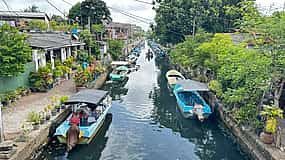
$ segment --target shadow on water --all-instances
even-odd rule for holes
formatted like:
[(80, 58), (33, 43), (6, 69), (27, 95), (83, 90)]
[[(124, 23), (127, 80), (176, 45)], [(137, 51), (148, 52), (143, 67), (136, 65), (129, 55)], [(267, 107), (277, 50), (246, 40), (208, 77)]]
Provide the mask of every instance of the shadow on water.
[(122, 100), (122, 96), (127, 95), (128, 91), (128, 89), (124, 87), (127, 83), (129, 79), (129, 77), (127, 77), (124, 81), (120, 82), (117, 82), (107, 83), (101, 88), (104, 90), (109, 91), (110, 95), (111, 96), (113, 101), (120, 101)]

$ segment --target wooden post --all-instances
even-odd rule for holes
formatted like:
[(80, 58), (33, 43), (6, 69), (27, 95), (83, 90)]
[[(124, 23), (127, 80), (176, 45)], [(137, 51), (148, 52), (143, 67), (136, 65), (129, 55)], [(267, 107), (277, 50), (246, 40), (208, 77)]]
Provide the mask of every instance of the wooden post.
[(3, 127), (2, 114), (2, 108), (3, 106), (1, 102), (0, 103), (0, 143), (4, 142), (4, 131)]

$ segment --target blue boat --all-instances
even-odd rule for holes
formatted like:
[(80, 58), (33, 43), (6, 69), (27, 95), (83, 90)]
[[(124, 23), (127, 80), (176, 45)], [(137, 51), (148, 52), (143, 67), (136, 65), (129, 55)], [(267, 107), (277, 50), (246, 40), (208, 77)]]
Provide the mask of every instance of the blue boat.
[(68, 101), (65, 102), (65, 105), (71, 106), (72, 112), (65, 121), (58, 126), (54, 135), (56, 136), (60, 143), (67, 144), (68, 146), (68, 138), (70, 138), (68, 133), (71, 127), (70, 120), (75, 113), (86, 113), (85, 117), (80, 118), (80, 124), (76, 127), (79, 129), (79, 133), (75, 144), (89, 144), (98, 132), (103, 124), (109, 109), (110, 109), (112, 101), (110, 96), (109, 96), (107, 91), (97, 90), (91, 89), (87, 89), (81, 91), (70, 97)]
[(125, 66), (120, 66), (116, 68), (111, 72), (113, 73), (110, 73), (110, 79), (113, 81), (122, 81), (126, 78), (128, 73), (129, 73), (129, 68)]
[(200, 121), (207, 119), (212, 112), (210, 107), (200, 95), (197, 91), (209, 91), (209, 90), (206, 84), (191, 80), (178, 80), (176, 84), (173, 91), (177, 101), (179, 110), (181, 111), (182, 115), (186, 118), (193, 118), (197, 117)]

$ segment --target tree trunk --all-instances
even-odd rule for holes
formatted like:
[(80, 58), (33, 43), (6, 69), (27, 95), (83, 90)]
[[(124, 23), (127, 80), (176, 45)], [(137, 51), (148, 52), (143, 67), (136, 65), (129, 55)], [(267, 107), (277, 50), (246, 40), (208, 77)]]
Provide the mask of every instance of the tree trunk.
[(88, 50), (90, 56), (91, 54), (91, 47), (88, 47)]
[(285, 78), (282, 78), (282, 83), (281, 81), (280, 86), (275, 89), (274, 96), (274, 103), (277, 107), (281, 107), (279, 105), (279, 101), (282, 94), (283, 89), (285, 81)]

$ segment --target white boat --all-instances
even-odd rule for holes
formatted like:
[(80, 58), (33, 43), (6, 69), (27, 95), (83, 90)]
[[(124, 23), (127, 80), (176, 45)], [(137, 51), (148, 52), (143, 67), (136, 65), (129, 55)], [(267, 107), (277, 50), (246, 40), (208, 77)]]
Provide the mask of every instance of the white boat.
[(185, 80), (185, 78), (181, 73), (176, 70), (169, 70), (166, 74), (166, 78), (168, 82), (168, 86), (172, 89), (174, 89), (175, 86), (179, 80)]

